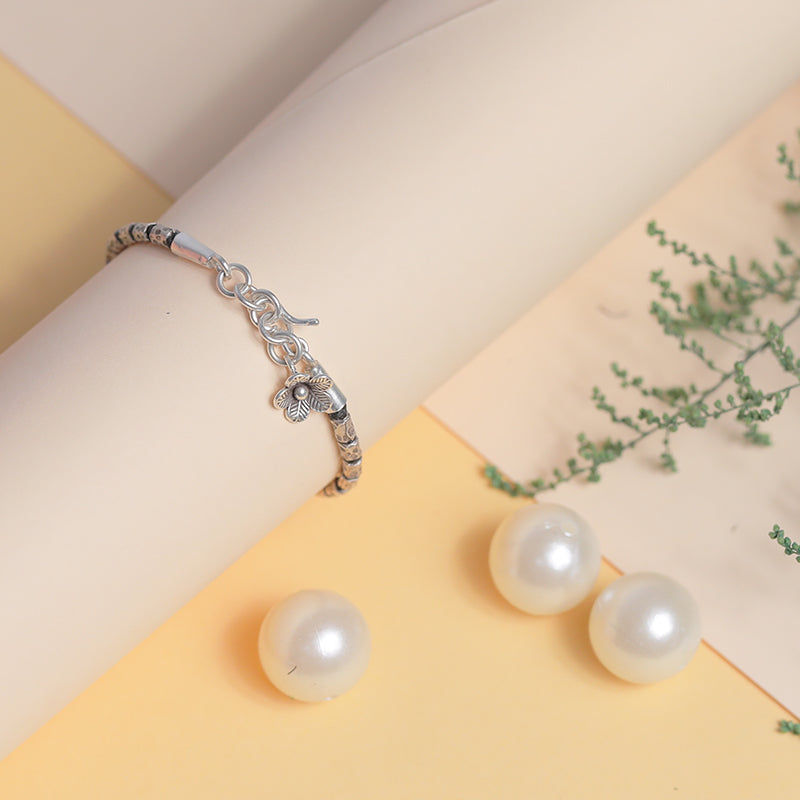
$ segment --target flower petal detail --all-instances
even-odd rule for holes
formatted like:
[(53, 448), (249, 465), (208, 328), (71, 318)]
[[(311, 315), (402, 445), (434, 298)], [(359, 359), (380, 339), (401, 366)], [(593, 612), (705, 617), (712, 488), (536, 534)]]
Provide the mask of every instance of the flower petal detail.
[(308, 396), (308, 400), (314, 410), (322, 412), (327, 412), (331, 409), (333, 402), (327, 391), (333, 384), (331, 380), (326, 378), (319, 382), (315, 380), (307, 384), (309, 392)]
[(312, 379), (310, 375), (303, 373), (294, 373), (288, 377), (285, 382), (285, 386), (290, 389), (298, 384), (303, 383), (309, 383)]
[(273, 403), (278, 409), (285, 409), (293, 398), (292, 398), (290, 390), (287, 388), (283, 388), (274, 396)]
[(317, 392), (313, 390), (310, 390), (307, 400), (312, 409), (319, 412), (330, 412), (333, 402), (329, 396), (324, 392)]
[(309, 388), (318, 388), (322, 391), (328, 391), (333, 385), (333, 381), (327, 376), (323, 375), (319, 375), (311, 378), (307, 381)]
[(307, 399), (299, 399), (292, 397), (284, 411), (286, 419), (295, 423), (304, 421), (308, 417), (310, 410), (310, 405)]

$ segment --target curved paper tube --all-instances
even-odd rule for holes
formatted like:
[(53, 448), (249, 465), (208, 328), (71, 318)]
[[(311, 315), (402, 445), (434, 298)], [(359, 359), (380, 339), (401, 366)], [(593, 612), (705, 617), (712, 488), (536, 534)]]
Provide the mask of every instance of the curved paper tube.
[[(494, 2), (398, 45), (394, 28), (382, 32), (392, 48), (362, 63), (339, 56), (347, 71), (336, 80), (330, 65), (254, 131), (162, 218), (252, 269), (256, 284), (272, 289), (295, 316), (318, 316), (323, 324), (307, 333), (311, 349), (345, 392), (365, 446), (392, 426), (650, 201), (791, 81), (800, 66), (795, 37), (800, 5), (772, 0), (729, 3), (720, 22), (720, 4), (702, 1), (664, 7), (616, 0), (606, 4)], [(336, 468), (336, 453), (323, 417), (291, 427), (269, 403), (284, 376), (270, 363), (242, 311), (213, 291), (209, 273), (150, 246), (126, 251), (0, 358), (0, 639), (0, 755), (8, 752), (326, 482)], [(395, 20), (403, 4), (394, 1), (364, 29), (369, 53), (380, 53), (381, 22)], [(502, 362), (486, 396), (508, 389)], [(344, 47), (360, 48), (358, 35)], [(363, 490), (368, 492), (368, 453)]]

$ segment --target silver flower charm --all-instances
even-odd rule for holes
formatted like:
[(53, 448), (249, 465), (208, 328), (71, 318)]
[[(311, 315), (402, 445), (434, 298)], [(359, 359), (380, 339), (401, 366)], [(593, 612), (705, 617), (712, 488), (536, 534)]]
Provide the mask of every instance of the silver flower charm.
[(276, 407), (283, 410), (287, 420), (295, 423), (304, 421), (312, 410), (323, 412), (331, 411), (332, 401), (328, 393), (334, 382), (328, 377), (324, 375), (313, 376), (305, 373), (294, 373), (286, 380), (285, 387), (276, 394), (273, 402)]

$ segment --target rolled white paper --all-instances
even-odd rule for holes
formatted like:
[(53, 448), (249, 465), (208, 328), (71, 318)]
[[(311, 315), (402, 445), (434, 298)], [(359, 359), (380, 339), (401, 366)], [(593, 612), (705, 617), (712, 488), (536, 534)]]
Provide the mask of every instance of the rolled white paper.
[[(529, 3), (507, 0), (482, 6), (401, 43), (386, 29), (391, 48), (336, 77), (323, 69), (322, 80), (261, 124), (162, 218), (252, 269), (256, 283), (274, 290), (292, 313), (323, 320), (308, 336), (311, 348), (344, 390), (365, 446), (385, 432), (696, 161), (793, 80), (800, 64), (794, 33), (800, 21), (800, 5), (774, 0), (728, 3), (723, 13), (711, 0), (673, 5), (608, 2)], [(151, 247), (138, 246), (120, 256), (0, 358), (0, 609), (4, 654), (0, 666), (0, 754), (7, 753), (326, 482), (336, 468), (335, 451), (323, 418), (291, 427), (269, 403), (283, 376), (267, 359), (242, 311), (213, 292), (209, 273)], [(364, 32), (374, 54), (380, 16)], [(404, 3), (389, 2), (384, 20), (395, 19)]]
[(43, 89), (170, 194), (177, 197), (219, 160), (333, 50), (380, 4), (381, 0), (229, 0), (198, 5), (194, 0), (136, 0), (135, 4), (88, 0), (66, 3), (50, 0), (34, 4), (24, 0), (5, 0), (0, 7), (0, 54), (14, 62)]

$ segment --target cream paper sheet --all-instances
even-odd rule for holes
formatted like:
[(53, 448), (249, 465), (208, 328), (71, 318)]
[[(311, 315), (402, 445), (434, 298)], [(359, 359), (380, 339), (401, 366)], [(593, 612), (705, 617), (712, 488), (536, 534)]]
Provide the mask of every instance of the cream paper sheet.
[[(648, 280), (649, 270), (663, 267), (677, 288), (685, 289), (705, 273), (659, 248), (645, 233), (647, 221), (655, 219), (678, 239), (726, 264), (728, 256), (736, 253), (744, 269), (754, 257), (769, 267), (777, 257), (774, 235), (798, 246), (799, 222), (779, 211), (781, 202), (798, 196), (775, 162), (777, 142), (785, 141), (796, 154), (800, 86), (795, 86), (663, 198), (483, 351), (427, 401), (426, 406), (464, 440), (519, 481), (531, 480), (574, 455), (574, 435), (583, 430), (593, 439), (609, 435), (626, 438), (619, 427), (610, 426), (589, 400), (594, 385), (600, 386), (621, 411), (635, 416), (640, 406), (660, 404), (617, 389), (609, 365), (613, 360), (656, 385), (712, 385), (718, 378), (689, 354), (678, 354), (675, 341), (667, 341), (647, 309), (658, 294)], [(783, 412), (763, 429), (773, 434), (774, 446), (763, 448), (745, 443), (740, 426), (722, 421), (702, 431), (683, 430), (672, 441), (680, 472), (666, 476), (658, 466), (660, 441), (647, 442), (607, 469), (600, 484), (566, 484), (540, 498), (571, 505), (593, 522), (607, 558), (624, 571), (656, 570), (680, 579), (698, 599), (702, 611), (704, 636), (719, 652), (795, 714), (800, 714), (800, 687), (794, 679), (800, 659), (800, 643), (793, 620), (800, 611), (800, 566), (766, 536), (776, 521), (792, 539), (800, 539), (800, 496), (798, 492), (800, 407), (793, 397)], [(774, 388), (790, 383), (767, 356), (747, 366), (756, 386)], [(731, 364), (739, 354), (730, 346), (715, 347), (702, 339), (719, 366)], [(773, 318), (783, 321), (793, 312), (778, 303), (768, 309)], [(790, 340), (797, 353), (800, 335), (790, 328)]]
[[(253, 269), (255, 281), (274, 290), (294, 315), (319, 315), (323, 324), (308, 335), (313, 349), (346, 392), (366, 446), (391, 427), (682, 174), (797, 76), (800, 60), (793, 33), (800, 21), (800, 7), (778, 1), (729, 3), (723, 27), (715, 2), (660, 6), (625, 2), (545, 4), (497, 0), (401, 43), (387, 30), (390, 49), (335, 79), (327, 74), (317, 90), (262, 123), (162, 218)], [(281, 380), (240, 312), (213, 292), (209, 274), (154, 249), (138, 247), (126, 252), (0, 357), (0, 492), (0, 633), (9, 657), (0, 662), (0, 753), (6, 753), (118, 659), (323, 484), (336, 465), (324, 419), (289, 427), (268, 402)]]
[(230, 150), (380, 6), (381, 0), (236, 0), (137, 0), (136, 4), (103, 0), (42, 0), (33, 4), (24, 0), (4, 0), (0, 5), (0, 51), (73, 113), (175, 198), (181, 194)]

